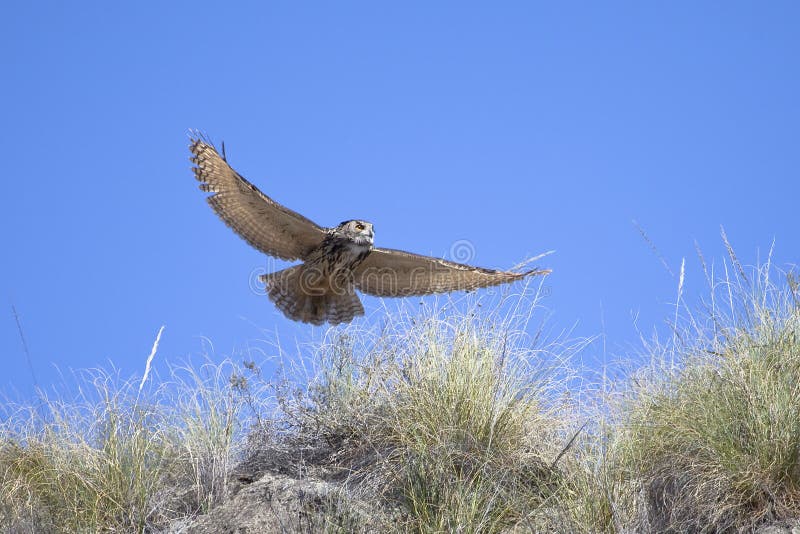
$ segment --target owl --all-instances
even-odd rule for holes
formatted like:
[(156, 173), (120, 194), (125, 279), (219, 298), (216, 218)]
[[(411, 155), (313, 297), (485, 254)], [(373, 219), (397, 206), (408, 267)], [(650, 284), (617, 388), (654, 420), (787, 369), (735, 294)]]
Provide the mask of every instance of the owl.
[(374, 224), (361, 220), (347, 220), (334, 227), (321, 227), (307, 218), (277, 203), (235, 171), (227, 162), (223, 145), (222, 155), (202, 136), (192, 133), (190, 143), (192, 170), (201, 190), (211, 194), (206, 200), (221, 219), (251, 246), (266, 254), (286, 260), (302, 260), (301, 264), (262, 276), (268, 297), (288, 319), (316, 325), (346, 323), (365, 312), (356, 291), (380, 297), (404, 297), (473, 289), (513, 282), (529, 276), (549, 274), (549, 270), (536, 269), (525, 272), (509, 272), (486, 269), (398, 250), (374, 247)]

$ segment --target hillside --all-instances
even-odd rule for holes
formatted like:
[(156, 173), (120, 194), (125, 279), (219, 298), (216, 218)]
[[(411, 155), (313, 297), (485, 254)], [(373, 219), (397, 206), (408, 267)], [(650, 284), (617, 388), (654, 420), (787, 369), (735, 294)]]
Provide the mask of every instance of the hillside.
[(800, 359), (800, 292), (796, 278), (770, 265), (744, 269), (732, 254), (729, 275), (719, 279), (709, 272), (710, 293), (700, 306), (679, 303), (668, 339), (646, 341), (639, 353), (623, 356), (615, 370), (581, 369), (576, 356), (591, 340), (548, 339), (541, 331), (531, 336), (530, 313), (538, 304), (537, 292), (528, 290), (510, 316), (476, 306), (468, 311), (437, 309), (389, 317), (382, 329), (336, 328), (306, 361), (282, 347), (276, 374), (268, 376), (252, 361), (176, 366), (168, 377), (124, 380), (106, 371), (84, 372), (79, 396), (45, 400), (32, 406), (8, 405), (0, 435), (0, 524), (4, 532), (483, 532), (755, 532), (776, 534), (800, 531)]

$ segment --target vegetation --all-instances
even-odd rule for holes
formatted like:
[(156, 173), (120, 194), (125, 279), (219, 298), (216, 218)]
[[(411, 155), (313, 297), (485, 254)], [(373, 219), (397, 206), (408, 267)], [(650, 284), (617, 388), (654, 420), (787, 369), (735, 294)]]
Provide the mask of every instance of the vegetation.
[(143, 532), (165, 526), (176, 517), (206, 512), (226, 497), (227, 475), (242, 448), (234, 438), (239, 430), (243, 403), (231, 390), (227, 380), (234, 365), (226, 363), (173, 369), (170, 378), (154, 390), (144, 394), (133, 381), (122, 381), (105, 371), (87, 371), (78, 377), (80, 395), (68, 401), (43, 398), (34, 406), (7, 405), (8, 415), (0, 431), (0, 526), (11, 532), (92, 532), (96, 531)]
[(173, 369), (167, 378), (125, 381), (106, 371), (87, 372), (79, 377), (80, 395), (69, 400), (44, 398), (35, 406), (9, 406), (0, 431), (0, 527), (9, 532), (158, 532), (223, 506), (242, 485), (272, 471), (294, 479), (323, 480), (331, 491), (283, 530), (317, 532), (395, 531), (400, 532), (746, 532), (800, 518), (800, 292), (796, 278), (767, 265), (745, 270), (731, 250), (722, 277), (709, 270), (710, 297), (699, 306), (688, 306), (680, 294), (668, 340), (652, 339), (625, 365), (640, 364), (615, 379), (588, 380), (571, 357), (586, 344), (547, 342), (524, 333), (538, 297), (535, 293), (505, 317), (477, 306), (465, 311), (432, 310), (391, 314), (380, 330), (333, 329), (308, 357), (282, 355), (275, 376), (265, 377), (254, 362), (189, 365)]

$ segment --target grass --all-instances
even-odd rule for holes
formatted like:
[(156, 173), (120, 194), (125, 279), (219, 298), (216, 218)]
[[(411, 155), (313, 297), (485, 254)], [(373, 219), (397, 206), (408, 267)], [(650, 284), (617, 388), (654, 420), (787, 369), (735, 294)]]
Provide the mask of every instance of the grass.
[(351, 335), (336, 339), (323, 353), (320, 378), (309, 390), (308, 396), (291, 408), (300, 424), (295, 431), (310, 443), (321, 439), (329, 446), (348, 455), (339, 461), (362, 492), (366, 488), (401, 511), (403, 529), (422, 532), (499, 532), (534, 514), (551, 493), (557, 474), (548, 464), (558, 453), (565, 429), (555, 389), (558, 371), (542, 363), (543, 352), (519, 346), (508, 326), (493, 321), (479, 322), (468, 316), (428, 317), (421, 321), (388, 326), (363, 354), (349, 346)]
[(669, 344), (650, 346), (655, 364), (637, 375), (625, 403), (614, 468), (622, 470), (637, 492), (635, 501), (638, 526), (644, 530), (670, 532), (708, 532), (749, 531), (764, 523), (800, 518), (800, 355), (800, 311), (797, 288), (790, 276), (782, 287), (769, 282), (770, 264), (747, 272), (730, 253), (737, 279), (726, 278), (716, 286), (701, 321), (687, 312), (687, 328)]
[(574, 532), (597, 533), (650, 532), (753, 532), (763, 526), (800, 520), (800, 290), (792, 273), (781, 273), (770, 264), (744, 268), (729, 245), (729, 258), (718, 273), (706, 268), (710, 292), (698, 306), (685, 303), (682, 268), (675, 311), (667, 338), (647, 340), (636, 354), (624, 355), (624, 371), (592, 381), (577, 369), (573, 356), (585, 343), (547, 343), (543, 333), (525, 334), (539, 294), (528, 292), (506, 317), (497, 308), (460, 307), (389, 313), (381, 329), (335, 328), (306, 356), (285, 357), (275, 377), (265, 377), (254, 362), (189, 365), (172, 369), (168, 377), (124, 380), (101, 370), (79, 376), (80, 396), (44, 399), (37, 406), (8, 406), (0, 431), (0, 529), (12, 532), (155, 532), (168, 530), (175, 521), (211, 511), (229, 501), (234, 468), (261, 465), (258, 475), (276, 466), (297, 479), (321, 480), (337, 489), (307, 509), (289, 532)]
[(69, 400), (42, 398), (36, 406), (7, 405), (7, 416), (0, 430), (0, 525), (11, 531), (50, 532), (104, 531), (145, 532), (165, 527), (176, 518), (206, 512), (226, 497), (227, 476), (237, 452), (235, 437), (242, 427), (241, 413), (242, 403), (228, 385), (228, 376), (234, 365), (228, 363), (171, 369), (170, 378), (144, 396), (134, 380), (123, 381), (105, 371), (84, 372), (78, 377), (79, 395)]

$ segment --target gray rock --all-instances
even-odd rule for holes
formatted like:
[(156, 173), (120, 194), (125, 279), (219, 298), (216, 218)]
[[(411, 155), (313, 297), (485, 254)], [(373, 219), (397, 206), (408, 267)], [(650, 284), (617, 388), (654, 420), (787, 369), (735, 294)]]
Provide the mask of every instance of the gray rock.
[(380, 514), (351, 496), (341, 498), (343, 488), (336, 484), (318, 479), (298, 479), (287, 475), (267, 473), (263, 475), (260, 479), (242, 487), (238, 493), (226, 502), (187, 525), (175, 525), (170, 531), (174, 533), (183, 532), (187, 534), (238, 534), (275, 533), (360, 532), (380, 532)]
[(762, 526), (755, 530), (755, 534), (800, 534), (800, 521), (783, 521), (783, 522)]

